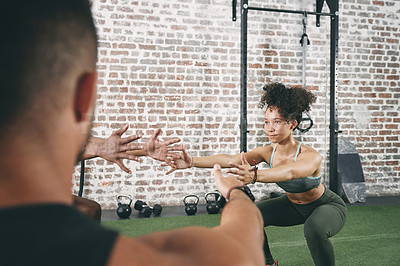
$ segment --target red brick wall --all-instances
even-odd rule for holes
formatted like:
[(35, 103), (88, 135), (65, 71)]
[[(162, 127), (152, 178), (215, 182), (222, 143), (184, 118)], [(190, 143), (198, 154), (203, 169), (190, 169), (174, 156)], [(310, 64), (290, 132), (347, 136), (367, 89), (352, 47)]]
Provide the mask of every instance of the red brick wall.
[[(223, 153), (233, 154), (239, 152), (240, 88), (240, 8), (236, 23), (231, 20), (231, 1), (189, 0), (159, 1), (95, 0), (93, 6), (99, 38), (99, 75), (97, 111), (93, 131), (94, 136), (107, 137), (115, 130), (128, 123), (131, 128), (127, 134), (144, 134), (144, 140), (158, 127), (162, 128), (165, 136), (179, 136), (192, 155), (201, 156)], [(337, 73), (339, 118), (342, 135), (351, 139), (360, 153), (369, 195), (399, 195), (399, 148), (399, 100), (400, 94), (399, 53), (400, 1), (340, 0), (340, 13), (339, 63)], [(263, 84), (268, 81), (281, 81), (291, 85), (300, 85), (302, 81), (302, 53), (299, 41), (302, 34), (302, 15), (249, 11), (248, 38), (248, 143), (249, 149), (269, 143), (263, 132), (263, 111), (257, 107)], [(99, 159), (88, 160), (84, 196), (99, 201), (104, 208), (115, 208), (116, 196), (121, 193), (132, 195), (134, 199), (143, 199), (150, 204), (179, 205), (186, 194), (193, 193), (202, 196), (215, 188), (211, 169), (190, 169), (165, 176), (166, 170), (157, 162), (146, 158), (142, 163), (126, 162), (133, 174), (129, 175), (120, 170), (118, 166)], [(321, 17), (321, 28), (315, 28), (315, 17), (309, 15), (307, 32), (312, 44), (308, 48), (307, 68), (307, 85), (319, 97), (311, 112), (315, 125), (309, 133), (295, 136), (324, 155), (324, 169), (328, 174), (329, 130), (329, 53), (330, 23), (328, 17)], [(285, 9), (315, 11), (314, 1), (271, 1), (249, 0), (249, 5)], [(277, 189), (275, 184), (257, 184), (251, 186), (257, 198)], [(79, 185), (79, 168), (76, 168), (73, 185), (76, 193)], [(329, 12), (326, 5), (323, 11)]]

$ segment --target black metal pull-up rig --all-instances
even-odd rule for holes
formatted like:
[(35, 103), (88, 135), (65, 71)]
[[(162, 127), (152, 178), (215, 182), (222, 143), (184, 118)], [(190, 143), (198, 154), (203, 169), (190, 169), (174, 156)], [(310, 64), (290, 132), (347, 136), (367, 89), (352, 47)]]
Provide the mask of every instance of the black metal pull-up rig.
[[(248, 11), (250, 10), (272, 12), (289, 13), (307, 15), (316, 15), (316, 26), (320, 27), (320, 16), (328, 16), (331, 18), (330, 31), (330, 104), (330, 145), (329, 156), (330, 160), (329, 169), (329, 188), (333, 191), (340, 195), (342, 194), (340, 176), (338, 172), (337, 160), (338, 156), (338, 138), (339, 130), (337, 110), (336, 72), (338, 61), (338, 34), (339, 26), (338, 22), (339, 16), (339, 10), (338, 0), (326, 0), (331, 13), (321, 13), (325, 0), (316, 0), (316, 12), (292, 10), (278, 9), (255, 7), (249, 6), (248, 0), (242, 0), (241, 3), (241, 108), (240, 127), (241, 151), (247, 151), (247, 69), (247, 33)], [(232, 0), (232, 20), (236, 22), (236, 10), (237, 0)]]

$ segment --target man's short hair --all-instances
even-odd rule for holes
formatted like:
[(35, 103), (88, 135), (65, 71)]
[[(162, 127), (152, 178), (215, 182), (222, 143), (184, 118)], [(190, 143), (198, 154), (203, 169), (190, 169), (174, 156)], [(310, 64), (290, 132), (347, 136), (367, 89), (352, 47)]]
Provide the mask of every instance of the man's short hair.
[(91, 67), (95, 70), (97, 55), (97, 41), (96, 32), (88, 0), (20, 0), (16, 1), (1, 1), (0, 6), (2, 13), (0, 20), (2, 40), (0, 44), (1, 93), (0, 100), (0, 130), (16, 124), (21, 120), (29, 120), (36, 113), (41, 116), (52, 113), (57, 110), (63, 108), (67, 100), (66, 94), (71, 93), (66, 91), (67, 86), (63, 86), (68, 80), (68, 74), (77, 66), (81, 65)]

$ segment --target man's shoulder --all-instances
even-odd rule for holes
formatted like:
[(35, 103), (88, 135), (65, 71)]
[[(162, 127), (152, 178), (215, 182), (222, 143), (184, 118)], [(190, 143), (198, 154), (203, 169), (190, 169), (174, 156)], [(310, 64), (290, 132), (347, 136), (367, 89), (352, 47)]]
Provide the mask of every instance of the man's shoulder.
[[(7, 261), (18, 261), (17, 265), (53, 265), (55, 260), (57, 265), (102, 265), (107, 261), (119, 233), (107, 229), (83, 215), (76, 209), (70, 206), (58, 204), (42, 204), (38, 205), (22, 206), (10, 208), (0, 209), (0, 227), (7, 230), (0, 230), (0, 249), (1, 257)], [(18, 256), (23, 249), (24, 256)], [(62, 261), (58, 263), (61, 257)]]

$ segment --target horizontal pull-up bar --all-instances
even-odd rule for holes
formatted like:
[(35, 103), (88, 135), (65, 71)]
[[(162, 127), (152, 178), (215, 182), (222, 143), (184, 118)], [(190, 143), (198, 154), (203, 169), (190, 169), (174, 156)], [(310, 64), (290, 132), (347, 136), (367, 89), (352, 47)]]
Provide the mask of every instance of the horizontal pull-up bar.
[(312, 12), (306, 11), (288, 10), (280, 9), (262, 8), (256, 7), (252, 7), (245, 5), (242, 7), (249, 10), (265, 11), (274, 12), (291, 13), (302, 14), (311, 15), (330, 16), (334, 16), (337, 14), (325, 13)]

